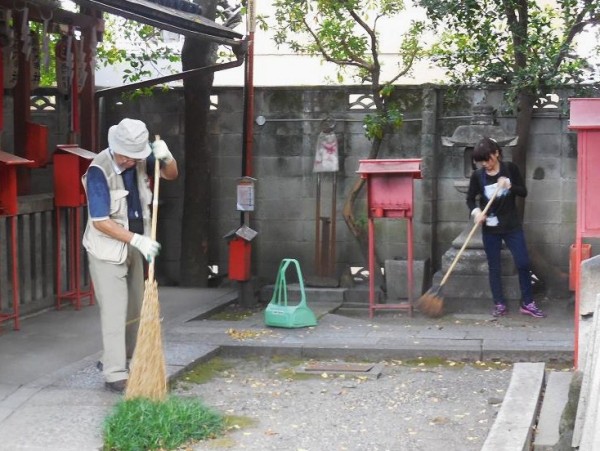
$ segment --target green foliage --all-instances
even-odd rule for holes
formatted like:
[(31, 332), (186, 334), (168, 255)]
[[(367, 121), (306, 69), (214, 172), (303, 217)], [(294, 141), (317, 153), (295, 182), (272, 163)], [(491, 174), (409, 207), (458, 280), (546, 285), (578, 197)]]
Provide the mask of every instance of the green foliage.
[(365, 118), (364, 124), (366, 136), (370, 139), (379, 141), (391, 130), (402, 125), (402, 112), (391, 96), (394, 82), (411, 71), (414, 62), (425, 54), (422, 45), (422, 35), (425, 29), (423, 23), (415, 21), (403, 33), (399, 33), (396, 66), (384, 80), (380, 49), (380, 37), (377, 27), (379, 20), (389, 19), (402, 13), (405, 9), (403, 1), (385, 0), (319, 0), (307, 2), (294, 0), (274, 0), (275, 13), (274, 40), (278, 46), (286, 45), (296, 53), (321, 56), (325, 61), (335, 64), (337, 68), (337, 82), (342, 83), (345, 77), (350, 76), (361, 84), (370, 85), (376, 111)]
[(403, 115), (400, 111), (398, 105), (394, 104), (390, 104), (385, 110), (378, 114), (372, 114), (366, 115), (363, 122), (367, 138), (371, 140), (375, 139), (382, 140), (387, 130), (391, 130), (399, 128), (403, 123)]
[(192, 440), (201, 440), (215, 436), (224, 430), (225, 424), (223, 417), (204, 406), (198, 400), (170, 397), (164, 402), (157, 402), (142, 398), (122, 401), (116, 405), (111, 415), (105, 420), (103, 433), (105, 450), (119, 451), (174, 449)]
[(586, 60), (576, 55), (573, 39), (586, 26), (598, 24), (600, 13), (600, 1), (580, 2), (573, 0), (558, 0), (555, 6), (542, 6), (534, 0), (452, 0), (421, 0), (417, 3), (426, 9), (436, 31), (440, 37), (438, 44), (432, 50), (431, 55), (441, 66), (446, 68), (451, 83), (483, 85), (500, 83), (509, 86), (509, 97), (514, 100), (520, 92), (542, 97), (558, 86), (566, 84), (577, 84), (590, 80), (594, 74)]
[[(97, 50), (97, 63), (105, 66), (127, 63), (128, 67), (122, 71), (122, 79), (124, 83), (132, 83), (149, 78), (156, 72), (160, 73), (165, 70), (157, 66), (157, 61), (167, 61), (171, 63), (177, 63), (181, 61), (180, 51), (176, 46), (168, 45), (163, 39), (162, 31), (151, 26), (107, 14), (105, 34), (103, 41), (99, 43)], [(168, 73), (174, 73), (175, 69), (170, 69)], [(126, 42), (128, 50), (122, 47)]]

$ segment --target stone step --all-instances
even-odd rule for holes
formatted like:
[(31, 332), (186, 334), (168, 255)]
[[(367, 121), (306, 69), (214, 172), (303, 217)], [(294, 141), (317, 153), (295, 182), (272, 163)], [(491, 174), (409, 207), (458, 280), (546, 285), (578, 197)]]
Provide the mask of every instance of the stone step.
[[(492, 300), (492, 296), (487, 275), (483, 276), (452, 273), (443, 286), (444, 297), (462, 299), (473, 299)], [(502, 279), (504, 295), (507, 300), (516, 300), (520, 299), (520, 291), (519, 287), (518, 276), (503, 276)], [(439, 271), (434, 274), (432, 285), (438, 287), (445, 274)]]
[(510, 383), (499, 412), (481, 449), (483, 451), (522, 451), (529, 450), (532, 442), (533, 432), (533, 427), (538, 416), (539, 407), (545, 374), (545, 363), (515, 363), (513, 369)]
[(560, 438), (559, 429), (562, 414), (567, 403), (569, 390), (573, 374), (572, 372), (559, 372), (553, 371), (548, 374), (546, 387), (535, 436), (533, 447), (534, 451), (552, 451), (557, 450), (558, 443)]
[[(344, 298), (345, 288), (323, 288), (305, 287), (304, 290), (307, 304), (314, 302), (325, 302), (329, 301), (334, 302), (343, 302)], [(296, 303), (300, 301), (301, 295), (300, 285), (296, 282), (291, 284), (287, 284), (287, 298), (289, 303)], [(274, 285), (265, 285), (260, 291), (260, 301), (266, 303), (270, 302), (273, 296), (274, 289)]]

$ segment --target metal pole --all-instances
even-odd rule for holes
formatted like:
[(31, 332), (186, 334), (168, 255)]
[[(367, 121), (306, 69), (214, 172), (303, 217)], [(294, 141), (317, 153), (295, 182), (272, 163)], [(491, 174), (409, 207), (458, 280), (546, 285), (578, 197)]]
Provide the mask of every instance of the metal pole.
[[(247, 21), (248, 33), (248, 47), (245, 58), (244, 103), (243, 140), (242, 147), (242, 164), (241, 177), (251, 177), (253, 172), (252, 163), (253, 139), (254, 96), (253, 75), (254, 45), (254, 34), (256, 25), (255, 8), (255, 0), (249, 0), (248, 5)], [(243, 225), (249, 216), (242, 212), (240, 216), (240, 225)]]
[[(252, 162), (253, 154), (254, 96), (253, 73), (254, 47), (254, 34), (256, 26), (256, 17), (255, 12), (256, 4), (255, 0), (248, 0), (247, 9), (248, 46), (245, 61), (244, 102), (243, 144), (242, 155), (242, 177), (251, 177), (253, 172)], [(238, 283), (240, 304), (247, 307), (255, 305), (255, 300), (251, 284), (246, 281)], [(241, 212), (240, 219), (240, 226), (250, 222), (250, 212)], [(247, 244), (251, 247), (251, 242)]]

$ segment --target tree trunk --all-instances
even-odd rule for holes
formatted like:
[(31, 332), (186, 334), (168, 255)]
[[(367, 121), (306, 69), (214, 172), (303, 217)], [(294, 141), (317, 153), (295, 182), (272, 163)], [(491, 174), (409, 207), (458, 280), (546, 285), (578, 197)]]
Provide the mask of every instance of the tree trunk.
[[(524, 180), (526, 180), (527, 174), (527, 168), (526, 164), (527, 158), (527, 150), (529, 142), (529, 135), (531, 126), (535, 97), (527, 93), (521, 93), (518, 98), (517, 105), (517, 114), (516, 131), (518, 138), (518, 142), (513, 152), (513, 156), (512, 160), (518, 167)], [(523, 219), (524, 211), (524, 200), (518, 198), (517, 206), (520, 217)]]
[[(355, 206), (356, 201), (365, 184), (365, 180), (361, 178), (357, 178), (353, 186), (344, 203), (342, 214), (347, 226), (352, 234), (356, 239), (364, 260), (364, 267), (368, 269), (368, 235), (366, 225), (359, 224), (354, 214)], [(381, 140), (374, 139), (367, 159), (373, 159), (377, 158), (381, 144)], [(375, 287), (381, 287), (383, 283), (383, 278), (380, 270), (375, 273)], [(376, 251), (375, 252), (375, 267), (381, 269), (382, 265)], [(374, 277), (370, 273), (368, 277)]]
[[(531, 244), (531, 240), (528, 240), (528, 248), (533, 272), (543, 283), (549, 292), (561, 297), (568, 294), (568, 275), (560, 270), (560, 268), (547, 259), (539, 249)], [(526, 172), (527, 168), (526, 163), (528, 145), (534, 105), (536, 100), (534, 96), (526, 93), (521, 93), (518, 100), (517, 123), (517, 128), (518, 144), (513, 153), (513, 161), (519, 168), (524, 179), (526, 179)], [(518, 197), (518, 201), (519, 216), (523, 219), (525, 207), (525, 200)]]
[[(211, 174), (210, 170), (211, 152), (208, 142), (208, 116), (210, 108), (210, 97), (214, 76), (213, 72), (200, 75), (184, 80), (185, 115), (184, 119), (185, 131), (185, 157), (183, 172), (185, 178), (184, 182), (181, 259), (180, 285), (203, 287), (208, 284), (208, 263), (210, 208), (211, 195), (210, 188)], [(187, 37), (182, 52), (182, 67), (184, 71), (213, 64), (216, 60), (216, 45), (207, 41)], [(213, 21), (216, 16), (216, 2), (202, 2), (203, 15)]]

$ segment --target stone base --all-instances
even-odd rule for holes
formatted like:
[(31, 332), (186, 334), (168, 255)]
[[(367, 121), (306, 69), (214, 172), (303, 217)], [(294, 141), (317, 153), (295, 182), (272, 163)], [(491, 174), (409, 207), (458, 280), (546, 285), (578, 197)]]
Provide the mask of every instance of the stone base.
[[(483, 276), (487, 281), (488, 269), (487, 259), (483, 249), (472, 249), (467, 247), (457, 262), (450, 277), (452, 277), (456, 274), (474, 275)], [(501, 270), (503, 276), (516, 275), (516, 268), (511, 253), (506, 249), (501, 250)], [(452, 247), (446, 251), (442, 257), (441, 263), (444, 274), (450, 267), (455, 258), (458, 253), (459, 249)]]
[[(480, 275), (470, 275), (456, 274), (452, 273), (442, 288), (442, 294), (444, 298), (446, 311), (450, 313), (459, 311), (463, 312), (471, 310), (477, 310), (482, 308), (489, 309), (492, 307), (493, 301), (488, 278)], [(513, 310), (520, 300), (520, 292), (518, 275), (502, 277), (504, 294), (507, 302)], [(433, 285), (438, 287), (445, 273), (437, 272), (433, 278)]]
[[(408, 298), (407, 285), (408, 287), (408, 269), (406, 260), (385, 260), (385, 270), (386, 290), (388, 302), (392, 303), (396, 300)], [(430, 269), (429, 260), (423, 261), (424, 260), (417, 261), (416, 259), (413, 263), (413, 284), (412, 291), (414, 300), (418, 299), (424, 292), (425, 283), (430, 277)]]

